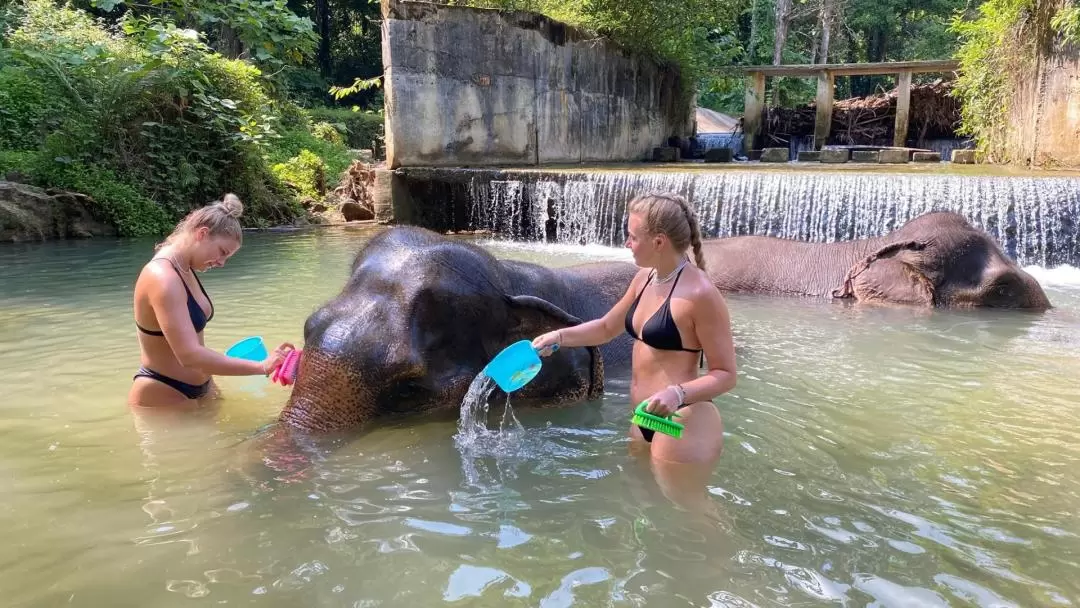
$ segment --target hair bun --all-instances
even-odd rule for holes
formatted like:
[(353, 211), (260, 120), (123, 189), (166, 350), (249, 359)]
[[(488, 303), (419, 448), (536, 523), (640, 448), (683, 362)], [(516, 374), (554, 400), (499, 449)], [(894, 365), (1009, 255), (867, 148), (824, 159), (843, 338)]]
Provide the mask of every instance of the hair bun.
[(234, 193), (228, 193), (223, 198), (221, 202), (219, 203), (222, 207), (231, 217), (240, 218), (243, 212), (243, 205), (239, 198)]

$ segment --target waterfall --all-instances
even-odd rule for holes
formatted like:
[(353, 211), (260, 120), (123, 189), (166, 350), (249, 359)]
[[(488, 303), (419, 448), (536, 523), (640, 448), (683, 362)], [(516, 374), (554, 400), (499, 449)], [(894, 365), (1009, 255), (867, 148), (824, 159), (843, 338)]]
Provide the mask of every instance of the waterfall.
[(652, 190), (674, 191), (686, 196), (696, 209), (706, 238), (753, 234), (825, 242), (881, 236), (917, 216), (938, 209), (958, 212), (997, 239), (1007, 254), (1023, 265), (1038, 265), (1048, 268), (1062, 264), (1079, 265), (1080, 177), (1033, 177), (841, 171), (762, 171), (734, 168), (712, 171), (697, 169), (681, 171), (560, 171), (538, 170), (507, 171), (456, 169), (469, 172), (469, 229), (486, 229), (501, 237), (561, 243), (619, 245), (625, 240), (626, 201), (638, 194)]

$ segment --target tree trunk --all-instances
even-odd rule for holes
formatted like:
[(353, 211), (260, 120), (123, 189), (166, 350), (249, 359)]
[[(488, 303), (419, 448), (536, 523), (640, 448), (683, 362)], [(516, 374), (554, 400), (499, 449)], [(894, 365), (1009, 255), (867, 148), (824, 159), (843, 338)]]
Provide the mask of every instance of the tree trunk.
[(746, 64), (755, 64), (755, 53), (757, 42), (757, 38), (759, 30), (759, 23), (758, 4), (761, 0), (752, 0), (750, 32), (746, 53)]
[(820, 63), (829, 63), (829, 52), (831, 33), (835, 18), (836, 6), (836, 0), (822, 0), (822, 5), (820, 13), (819, 29), (820, 33), (820, 45), (816, 54), (820, 59)]
[(786, 41), (789, 26), (792, 16), (792, 0), (776, 0), (775, 9), (775, 33), (774, 42), (773, 65), (781, 65), (783, 58), (783, 52)]
[(319, 42), (317, 54), (317, 61), (320, 73), (324, 77), (329, 77), (332, 68), (331, 53), (331, 22), (329, 0), (316, 0), (315, 5), (316, 21), (319, 33)]
[(220, 35), (217, 47), (218, 52), (230, 59), (236, 59), (242, 56), (244, 49), (243, 44), (236, 34), (235, 30), (223, 22), (220, 28)]

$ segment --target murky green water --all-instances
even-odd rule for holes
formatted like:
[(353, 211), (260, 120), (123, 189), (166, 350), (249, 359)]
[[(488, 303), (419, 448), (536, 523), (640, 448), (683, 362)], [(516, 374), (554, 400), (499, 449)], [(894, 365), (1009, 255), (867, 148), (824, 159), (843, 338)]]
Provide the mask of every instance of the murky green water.
[[(715, 514), (704, 517), (675, 510), (641, 462), (626, 454), (627, 379), (612, 379), (605, 401), (552, 411), (517, 411), (522, 424), (544, 439), (542, 452), (529, 459), (463, 462), (453, 443), (453, 419), (422, 420), (288, 448), (267, 439), (288, 390), (256, 378), (220, 378), (227, 397), (216, 411), (175, 417), (136, 416), (123, 404), (138, 354), (130, 307), (132, 284), (153, 243), (100, 241), (0, 247), (0, 367), (5, 397), (0, 418), (0, 595), (5, 606), (572, 606), (724, 606), (813, 605), (937, 606), (1076, 606), (1080, 597), (1080, 283), (1067, 274), (1050, 278), (1049, 294), (1058, 308), (1043, 316), (856, 309), (817, 301), (730, 297), (741, 369), (738, 389), (718, 401), (727, 429), (725, 455), (705, 488)], [(306, 314), (339, 289), (363, 231), (326, 230), (300, 233), (251, 235), (230, 264), (203, 277), (218, 309), (206, 338), (216, 348), (255, 332), (271, 341), (299, 339)], [(623, 253), (499, 245), (495, 254), (559, 265)]]

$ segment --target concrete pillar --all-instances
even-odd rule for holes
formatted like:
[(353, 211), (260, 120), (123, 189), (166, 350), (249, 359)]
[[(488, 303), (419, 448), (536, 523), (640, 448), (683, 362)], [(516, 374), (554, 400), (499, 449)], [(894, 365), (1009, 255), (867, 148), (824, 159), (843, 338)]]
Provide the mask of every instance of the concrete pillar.
[(814, 141), (815, 150), (820, 150), (825, 144), (830, 133), (834, 92), (834, 75), (828, 71), (823, 71), (818, 74), (816, 105), (816, 111)]
[(906, 145), (909, 124), (910, 102), (910, 95), (912, 71), (903, 71), (898, 74), (897, 97), (893, 145), (896, 147), (902, 147)]
[(765, 82), (765, 75), (760, 72), (748, 72), (745, 93), (743, 124), (743, 153), (748, 156), (760, 131), (762, 112), (764, 108)]

